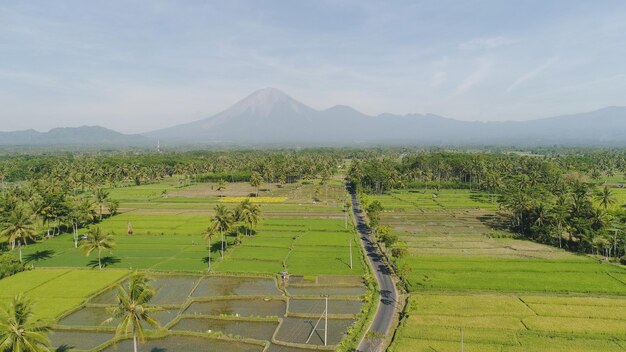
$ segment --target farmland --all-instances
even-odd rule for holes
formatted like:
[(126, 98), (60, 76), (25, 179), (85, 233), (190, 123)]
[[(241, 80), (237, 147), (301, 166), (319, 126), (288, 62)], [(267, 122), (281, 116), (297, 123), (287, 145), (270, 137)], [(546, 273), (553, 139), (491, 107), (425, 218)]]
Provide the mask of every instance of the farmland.
[[(175, 178), (155, 184), (110, 188), (110, 196), (119, 202), (118, 215), (103, 218), (98, 225), (103, 232), (114, 234), (115, 248), (101, 252), (105, 270), (97, 270), (97, 258), (85, 256), (81, 248), (75, 248), (71, 234), (62, 234), (24, 247), (25, 262), (36, 269), (2, 280), (11, 289), (2, 291), (4, 304), (19, 290), (34, 298), (41, 316), (57, 320), (52, 339), (54, 347), (65, 346), (80, 350), (112, 350), (114, 325), (103, 325), (113, 307), (115, 290), (110, 287), (134, 269), (155, 273), (157, 293), (152, 303), (161, 309), (154, 315), (162, 327), (149, 332), (148, 347), (171, 348), (207, 343), (222, 350), (260, 351), (271, 341), (271, 350), (293, 349), (306, 342), (309, 320), (319, 318), (323, 304), (320, 295), (329, 295), (331, 308), (329, 324), (332, 328), (328, 343), (334, 345), (340, 343), (349, 327), (360, 317), (362, 300), (368, 289), (362, 281), (366, 272), (360, 248), (344, 211), (345, 191), (339, 179), (322, 188), (313, 182), (264, 186), (259, 197), (248, 197), (257, 191), (249, 185), (241, 183), (227, 184), (225, 189), (218, 190), (218, 183), (186, 184)], [(212, 267), (211, 276), (197, 276), (207, 272), (209, 249), (203, 235), (216, 205), (223, 204), (231, 208), (247, 198), (261, 206), (262, 220), (254, 229), (254, 235), (245, 237), (240, 244), (231, 232), (226, 235), (226, 250), (222, 259), (218, 239), (214, 239), (211, 248)], [(275, 278), (278, 273), (286, 270), (292, 275), (288, 285), (279, 288)], [(82, 283), (79, 289), (64, 290), (77, 284)], [(323, 343), (318, 336), (310, 345)], [(89, 228), (79, 229), (79, 234), (90, 232)], [(292, 309), (286, 308), (290, 299), (294, 301)], [(126, 234), (130, 223), (133, 235)], [(124, 346), (127, 341), (119, 341), (117, 347)], [(352, 248), (352, 269), (350, 265), (350, 248)]]
[[(149, 339), (146, 345), (152, 348), (180, 348), (199, 345), (205, 345), (224, 351), (262, 351), (271, 344), (273, 350), (289, 349), (290, 344), (304, 344), (310, 330), (309, 321), (320, 316), (324, 301), (317, 297), (286, 293), (274, 278), (247, 276), (204, 276), (185, 274), (155, 274), (152, 285), (158, 290), (152, 302), (156, 310), (152, 315), (159, 323), (158, 328), (147, 326)], [(88, 300), (78, 308), (61, 316), (51, 336), (54, 347), (65, 346), (70, 349), (107, 351), (126, 346), (128, 340), (114, 340), (114, 332), (118, 321), (107, 321), (115, 303), (115, 288), (108, 288)], [(329, 325), (334, 327), (329, 336), (329, 345), (335, 345), (340, 342), (346, 329), (353, 324), (361, 308), (360, 296), (365, 292), (365, 288), (360, 281), (343, 278), (344, 282), (334, 286), (340, 291), (328, 292), (331, 307), (338, 312), (330, 316)], [(294, 283), (295, 287), (327, 290), (329, 286), (310, 282), (305, 284)], [(317, 336), (309, 342), (309, 346), (321, 345), (324, 341)], [(342, 295), (341, 288), (355, 292), (352, 296)]]
[[(259, 200), (270, 200), (270, 203), (260, 203), (264, 218), (257, 228), (258, 235), (246, 238), (240, 246), (234, 246), (235, 239), (233, 235), (225, 237), (228, 249), (223, 262), (216, 260), (215, 271), (220, 272), (249, 272), (275, 275), (285, 267), (292, 273), (298, 275), (335, 274), (360, 276), (365, 273), (352, 229), (346, 227), (343, 210), (345, 194), (340, 182), (336, 182), (324, 191), (328, 201), (314, 201), (314, 185), (290, 184), (264, 192), (271, 195)], [(104, 231), (115, 234), (116, 248), (103, 253), (104, 263), (111, 268), (198, 272), (207, 269), (208, 250), (203, 235), (215, 205), (220, 202), (222, 193), (246, 195), (254, 192), (253, 188), (243, 184), (228, 185), (226, 191), (216, 191), (217, 184), (182, 185), (176, 180), (156, 184), (111, 189), (111, 197), (120, 201), (119, 214), (105, 219), (97, 225)], [(24, 252), (28, 262), (38, 267), (92, 267), (98, 264), (93, 257), (85, 257), (80, 249), (74, 248), (71, 236), (63, 235), (27, 247)], [(353, 241), (353, 270), (349, 264), (349, 241)], [(219, 247), (213, 246), (211, 256), (215, 259), (220, 257)], [(129, 223), (133, 229), (133, 236), (126, 235)], [(281, 199), (281, 204), (271, 203), (275, 199)], [(314, 257), (318, 265), (309, 265)], [(89, 229), (81, 229), (79, 233), (86, 233)]]
[(626, 304), (626, 285), (623, 268), (608, 264), (601, 264), (588, 256), (572, 254), (556, 248), (518, 239), (490, 228), (496, 207), (487, 194), (466, 190), (443, 190), (439, 192), (422, 190), (393, 192), (381, 196), (367, 195), (371, 199), (379, 200), (385, 208), (381, 215), (381, 223), (390, 226), (408, 253), (398, 264), (409, 268), (405, 277), (411, 296), (408, 307), (408, 317), (402, 322), (391, 349), (395, 351), (459, 351), (462, 328), (465, 351), (621, 351), (626, 347), (626, 320), (623, 315)]

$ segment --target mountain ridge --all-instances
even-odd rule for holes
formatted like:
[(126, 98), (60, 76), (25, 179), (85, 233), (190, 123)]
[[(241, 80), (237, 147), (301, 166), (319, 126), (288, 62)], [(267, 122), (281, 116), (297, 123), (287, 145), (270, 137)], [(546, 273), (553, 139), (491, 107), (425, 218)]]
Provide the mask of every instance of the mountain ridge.
[(531, 146), (562, 145), (571, 146), (626, 146), (626, 107), (612, 106), (592, 111), (523, 121), (463, 121), (428, 113), (390, 114), (367, 115), (347, 105), (337, 105), (318, 111), (275, 88), (264, 88), (250, 94), (223, 111), (203, 119), (131, 136), (98, 126), (85, 126), (70, 128), (56, 128), (46, 132), (39, 132), (32, 129), (12, 132), (0, 132), (0, 145), (59, 145), (68, 144), (142, 146), (156, 144), (158, 140), (167, 145), (300, 145), (307, 146), (330, 145), (402, 145), (449, 146), (474, 145)]
[(90, 126), (84, 125), (77, 127), (59, 127), (53, 128), (46, 132), (41, 132), (31, 129), (7, 132), (0, 132), (0, 145), (5, 146), (34, 146), (57, 145), (91, 145), (114, 146), (138, 146), (150, 144), (152, 140), (139, 134), (125, 134), (99, 126)]

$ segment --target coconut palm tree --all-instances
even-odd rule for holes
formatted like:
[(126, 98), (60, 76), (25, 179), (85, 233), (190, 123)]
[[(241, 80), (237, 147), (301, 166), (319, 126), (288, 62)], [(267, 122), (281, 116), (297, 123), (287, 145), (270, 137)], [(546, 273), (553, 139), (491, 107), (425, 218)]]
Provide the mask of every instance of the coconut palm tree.
[(97, 250), (98, 254), (98, 265), (100, 270), (102, 270), (101, 257), (101, 251), (104, 249), (110, 249), (114, 247), (115, 243), (114, 236), (110, 234), (103, 234), (99, 227), (95, 227), (87, 236), (81, 243), (81, 247), (85, 253), (86, 256), (89, 256), (93, 251)]
[(251, 234), (252, 227), (257, 224), (260, 219), (261, 215), (261, 210), (259, 205), (253, 204), (250, 200), (246, 199), (239, 206), (237, 211), (238, 215), (237, 218), (245, 224), (246, 228), (246, 235), (249, 235), (249, 230)]
[(117, 306), (113, 312), (113, 318), (107, 320), (110, 321), (114, 318), (118, 318), (122, 320), (117, 327), (116, 332), (116, 339), (132, 333), (134, 350), (136, 352), (138, 351), (138, 342), (145, 342), (144, 330), (141, 324), (142, 321), (154, 327), (160, 326), (157, 321), (150, 317), (150, 312), (156, 309), (147, 307), (156, 292), (149, 284), (150, 279), (143, 274), (136, 272), (130, 279), (128, 285), (128, 289), (123, 288), (122, 286), (118, 287), (117, 302)]
[(223, 259), (225, 248), (224, 233), (230, 230), (232, 226), (233, 222), (233, 215), (231, 211), (227, 209), (224, 205), (219, 204), (215, 208), (215, 214), (213, 218), (216, 224), (216, 229), (220, 232), (221, 236), (221, 256)]
[(256, 172), (252, 172), (250, 179), (250, 185), (256, 189), (256, 195), (258, 198), (259, 194), (259, 187), (263, 181), (262, 177), (259, 173), (255, 171)]
[(208, 242), (208, 269), (206, 270), (210, 271), (211, 269), (211, 261), (212, 241), (213, 237), (217, 235), (219, 231), (217, 227), (217, 222), (210, 218), (209, 223), (204, 237)]
[(51, 324), (44, 320), (33, 318), (33, 302), (29, 299), (21, 294), (14, 297), (10, 305), (6, 308), (0, 309), (0, 350), (6, 352), (49, 352), (50, 342), (46, 334), (51, 328)]
[(106, 189), (102, 188), (98, 188), (96, 191), (95, 196), (95, 203), (99, 208), (99, 214), (100, 220), (102, 220), (104, 207), (107, 206), (110, 200), (109, 197), (109, 193)]
[(608, 206), (609, 206), (615, 203), (616, 201), (612, 191), (609, 187), (605, 185), (603, 189), (596, 196), (596, 198), (604, 209), (605, 210), (607, 210)]
[(78, 246), (78, 228), (88, 223), (93, 222), (97, 218), (97, 214), (93, 208), (93, 204), (90, 199), (86, 198), (74, 202), (69, 206), (70, 210), (67, 216), (70, 224), (71, 224), (74, 238), (74, 245), (76, 249)]
[(22, 263), (22, 244), (26, 245), (27, 241), (34, 238), (35, 232), (35, 228), (32, 215), (27, 212), (23, 207), (17, 206), (9, 215), (3, 225), (3, 228), (1, 233), (2, 237), (6, 237), (11, 245), (13, 251), (17, 242), (19, 249), (19, 259)]

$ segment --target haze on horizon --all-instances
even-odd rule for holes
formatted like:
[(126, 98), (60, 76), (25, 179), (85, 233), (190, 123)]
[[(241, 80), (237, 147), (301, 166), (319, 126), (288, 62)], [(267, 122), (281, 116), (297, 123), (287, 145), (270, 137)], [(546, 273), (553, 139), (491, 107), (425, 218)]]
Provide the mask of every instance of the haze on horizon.
[(129, 133), (144, 132), (204, 118), (221, 111), (257, 89), (272, 85), (315, 109), (324, 109), (340, 103), (372, 115), (383, 113), (432, 113), (462, 120), (523, 120), (592, 110), (613, 105), (626, 106), (626, 2), (616, 0), (598, 1), (510, 1), (488, 0), (470, 3), (458, 1), (362, 1), (352, 0), (303, 2), (283, 1), (164, 1), (48, 2), (7, 0), (0, 3), (0, 131), (35, 128), (43, 131), (60, 126), (99, 125)]

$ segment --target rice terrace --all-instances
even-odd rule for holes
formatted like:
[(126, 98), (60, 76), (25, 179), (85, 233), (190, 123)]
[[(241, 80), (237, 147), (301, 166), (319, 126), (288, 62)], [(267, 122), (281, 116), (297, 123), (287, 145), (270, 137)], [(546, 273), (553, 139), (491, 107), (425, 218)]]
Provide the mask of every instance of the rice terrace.
[(626, 39), (626, 0), (347, 1), (155, 0), (54, 1), (0, 0), (0, 352), (626, 352)]
[[(624, 256), (623, 205), (626, 197), (621, 176), (606, 176), (607, 170), (584, 171), (598, 156), (535, 157), (488, 153), (474, 155), (487, 170), (506, 164), (511, 173), (491, 181), (494, 175), (467, 171), (463, 152), (399, 153), (373, 150), (184, 152), (130, 155), (116, 154), (83, 154), (78, 162), (65, 156), (3, 157), (3, 245), (0, 299), (8, 319), (25, 306), (34, 313), (26, 313), (41, 333), (40, 345), (59, 351), (90, 351), (143, 350), (290, 351), (331, 350), (455, 351), (462, 347), (466, 351), (622, 351), (626, 345), (626, 271), (619, 258)], [(577, 165), (570, 176), (554, 182), (564, 171), (541, 167), (543, 165)], [(542, 195), (545, 202), (532, 205), (532, 192), (548, 192), (555, 186), (557, 196)], [(40, 171), (26, 178), (22, 171), (27, 165)], [(513, 184), (529, 187), (523, 193), (510, 193)], [(602, 155), (608, 169), (618, 155)], [(515, 169), (538, 169), (536, 174), (515, 173)], [(63, 177), (71, 164), (70, 177)]]

